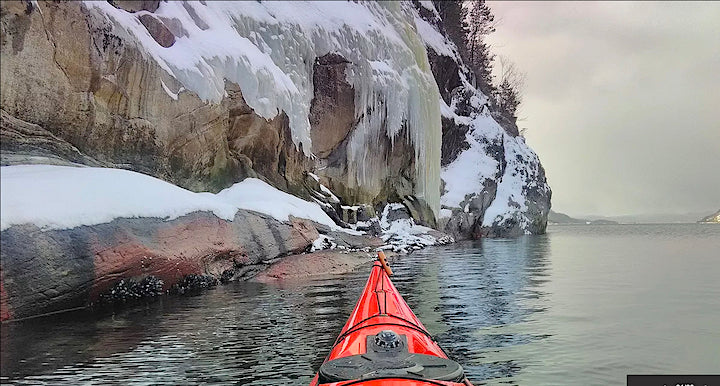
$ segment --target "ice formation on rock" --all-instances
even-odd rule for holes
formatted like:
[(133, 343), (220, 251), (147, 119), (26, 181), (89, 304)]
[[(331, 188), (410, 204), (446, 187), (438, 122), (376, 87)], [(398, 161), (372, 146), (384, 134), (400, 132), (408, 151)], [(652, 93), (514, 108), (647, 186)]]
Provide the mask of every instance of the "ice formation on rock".
[[(260, 116), (270, 119), (283, 112), (288, 115), (293, 142), (311, 156), (309, 112), (313, 94), (312, 76), (315, 59), (329, 53), (337, 53), (350, 61), (346, 79), (354, 87), (357, 125), (348, 144), (348, 163), (359, 184), (378, 183), (372, 177), (373, 171), (385, 164), (370, 151), (382, 134), (395, 141), (402, 132), (415, 148), (415, 195), (425, 200), (436, 213), (439, 209), (440, 151), (441, 138), (439, 92), (429, 66), (424, 41), (419, 35), (414, 21), (419, 19), (416, 8), (409, 2), (215, 2), (161, 2), (154, 16), (173, 28), (176, 42), (167, 49), (156, 42), (138, 18), (150, 12), (142, 11), (132, 13), (116, 8), (106, 2), (86, 2), (85, 6), (92, 12), (115, 25), (114, 32), (129, 42), (135, 42), (141, 51), (156, 62), (185, 88), (205, 100), (219, 102), (225, 94), (225, 81), (237, 82), (247, 103)], [(166, 89), (171, 98), (181, 91)]]

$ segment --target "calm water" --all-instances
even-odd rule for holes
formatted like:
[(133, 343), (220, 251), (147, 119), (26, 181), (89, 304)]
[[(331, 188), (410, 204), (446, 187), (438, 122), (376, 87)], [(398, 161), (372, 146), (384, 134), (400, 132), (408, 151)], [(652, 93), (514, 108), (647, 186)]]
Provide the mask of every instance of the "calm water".
[[(547, 235), (510, 240), (488, 240), (423, 250), (394, 261), (394, 282), (421, 320), (458, 362), (462, 363), (475, 384), (567, 385), (624, 384), (627, 373), (720, 373), (720, 225), (551, 226)], [(64, 315), (2, 326), (2, 382), (18, 384), (184, 384), (217, 383), (261, 385), (307, 384), (348, 316), (368, 275), (368, 268), (344, 276), (277, 285), (245, 283), (223, 286), (196, 297), (168, 299), (111, 316)]]

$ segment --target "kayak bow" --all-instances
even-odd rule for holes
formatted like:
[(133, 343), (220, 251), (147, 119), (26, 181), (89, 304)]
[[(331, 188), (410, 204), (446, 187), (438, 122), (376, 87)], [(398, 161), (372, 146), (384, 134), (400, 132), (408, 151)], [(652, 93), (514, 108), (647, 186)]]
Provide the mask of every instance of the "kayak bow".
[(457, 386), (472, 386), (465, 376), (462, 366), (450, 359), (411, 310), (388, 277), (392, 272), (386, 262), (383, 252), (379, 252), (378, 259), (374, 263), (366, 285), (351, 315), (333, 345), (328, 355), (312, 381), (310, 386), (385, 385), (410, 386), (430, 385)]

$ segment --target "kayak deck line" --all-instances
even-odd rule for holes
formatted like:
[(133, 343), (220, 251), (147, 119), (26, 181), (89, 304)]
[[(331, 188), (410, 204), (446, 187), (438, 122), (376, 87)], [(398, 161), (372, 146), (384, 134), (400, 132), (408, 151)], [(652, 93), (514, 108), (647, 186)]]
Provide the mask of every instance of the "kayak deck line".
[(462, 366), (452, 360), (423, 325), (404, 300), (390, 279), (392, 271), (385, 261), (383, 253), (379, 253), (378, 260), (374, 262), (367, 282), (351, 314), (311, 383), (311, 386), (325, 385), (332, 386), (361, 385), (395, 385), (399, 386), (440, 385), (446, 386), (471, 385), (465, 376)]
[[(376, 297), (377, 306), (379, 311), (375, 314), (368, 317), (347, 328), (345, 332), (340, 334), (334, 342), (333, 347), (339, 343), (345, 336), (352, 333), (368, 327), (381, 325), (398, 326), (413, 329), (424, 334), (431, 339), (436, 340), (433, 336), (427, 332), (425, 328), (407, 319), (397, 315), (387, 313), (387, 291), (384, 287), (384, 280), (377, 280), (381, 287), (378, 291), (377, 286), (373, 291)], [(395, 323), (388, 322), (371, 324), (360, 326), (364, 323), (370, 320), (379, 317), (395, 318), (408, 324), (406, 325)], [(382, 275), (383, 271), (381, 266), (375, 263), (372, 268), (371, 274), (374, 273), (375, 268), (380, 268), (379, 275)], [(379, 300), (381, 292), (383, 295), (383, 302)]]

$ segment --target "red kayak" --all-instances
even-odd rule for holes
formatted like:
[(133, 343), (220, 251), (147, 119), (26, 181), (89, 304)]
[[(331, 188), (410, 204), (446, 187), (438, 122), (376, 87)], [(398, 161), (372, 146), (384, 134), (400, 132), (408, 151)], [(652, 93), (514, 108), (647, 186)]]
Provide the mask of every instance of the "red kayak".
[(418, 386), (436, 385), (451, 386), (472, 386), (465, 376), (461, 366), (449, 358), (410, 309), (389, 278), (393, 273), (385, 261), (384, 253), (380, 252), (372, 268), (368, 281), (351, 315), (310, 385), (315, 386), (377, 385)]

